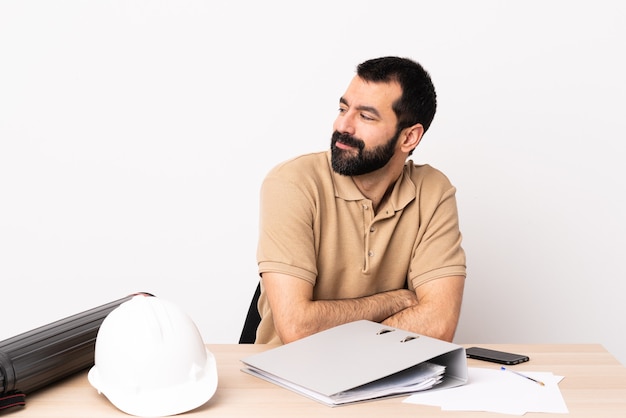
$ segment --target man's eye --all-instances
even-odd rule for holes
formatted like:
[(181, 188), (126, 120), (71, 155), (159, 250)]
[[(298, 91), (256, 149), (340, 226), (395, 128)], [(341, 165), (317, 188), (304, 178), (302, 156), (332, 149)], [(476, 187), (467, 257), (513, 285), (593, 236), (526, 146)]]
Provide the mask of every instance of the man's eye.
[(374, 119), (375, 118), (368, 116), (370, 115), (365, 114), (361, 114), (361, 117), (366, 120), (369, 121), (373, 121)]

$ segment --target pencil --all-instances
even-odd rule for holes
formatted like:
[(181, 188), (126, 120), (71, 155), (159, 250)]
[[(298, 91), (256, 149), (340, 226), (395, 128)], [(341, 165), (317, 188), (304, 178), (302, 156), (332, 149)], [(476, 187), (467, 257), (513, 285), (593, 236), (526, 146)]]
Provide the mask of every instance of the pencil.
[(501, 370), (508, 371), (509, 371), (520, 376), (532, 381), (542, 386), (545, 386), (545, 384), (541, 381), (535, 379), (513, 370), (508, 369), (503, 366), (502, 365)]

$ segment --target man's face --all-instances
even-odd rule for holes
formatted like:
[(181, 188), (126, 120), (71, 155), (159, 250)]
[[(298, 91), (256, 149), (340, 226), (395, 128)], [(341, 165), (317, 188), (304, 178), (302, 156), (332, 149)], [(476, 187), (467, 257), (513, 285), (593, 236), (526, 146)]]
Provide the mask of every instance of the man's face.
[(395, 154), (397, 142), (400, 135), (396, 128), (397, 119), (391, 105), (401, 96), (401, 89), (398, 83), (377, 83), (365, 82), (356, 75), (350, 84), (345, 94), (341, 97), (339, 114), (333, 126), (334, 130), (331, 140), (331, 157), (333, 170), (342, 175), (355, 176), (369, 173), (384, 167)]

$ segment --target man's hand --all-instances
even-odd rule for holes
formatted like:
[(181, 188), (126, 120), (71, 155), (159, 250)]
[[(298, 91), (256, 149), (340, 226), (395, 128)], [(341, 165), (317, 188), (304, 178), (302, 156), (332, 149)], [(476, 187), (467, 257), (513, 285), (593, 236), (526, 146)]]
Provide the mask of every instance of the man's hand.
[(385, 319), (383, 324), (452, 342), (456, 329), (460, 314), (465, 278), (461, 276), (450, 276), (430, 281), (416, 288), (418, 303)]

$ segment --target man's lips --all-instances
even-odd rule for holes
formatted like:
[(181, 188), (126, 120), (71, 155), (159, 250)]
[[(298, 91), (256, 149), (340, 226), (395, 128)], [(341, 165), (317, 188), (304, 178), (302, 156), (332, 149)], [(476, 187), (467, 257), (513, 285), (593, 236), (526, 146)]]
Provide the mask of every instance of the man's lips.
[(335, 144), (337, 148), (344, 149), (344, 150), (348, 150), (358, 148), (356, 147), (351, 146), (339, 141), (338, 140)]

